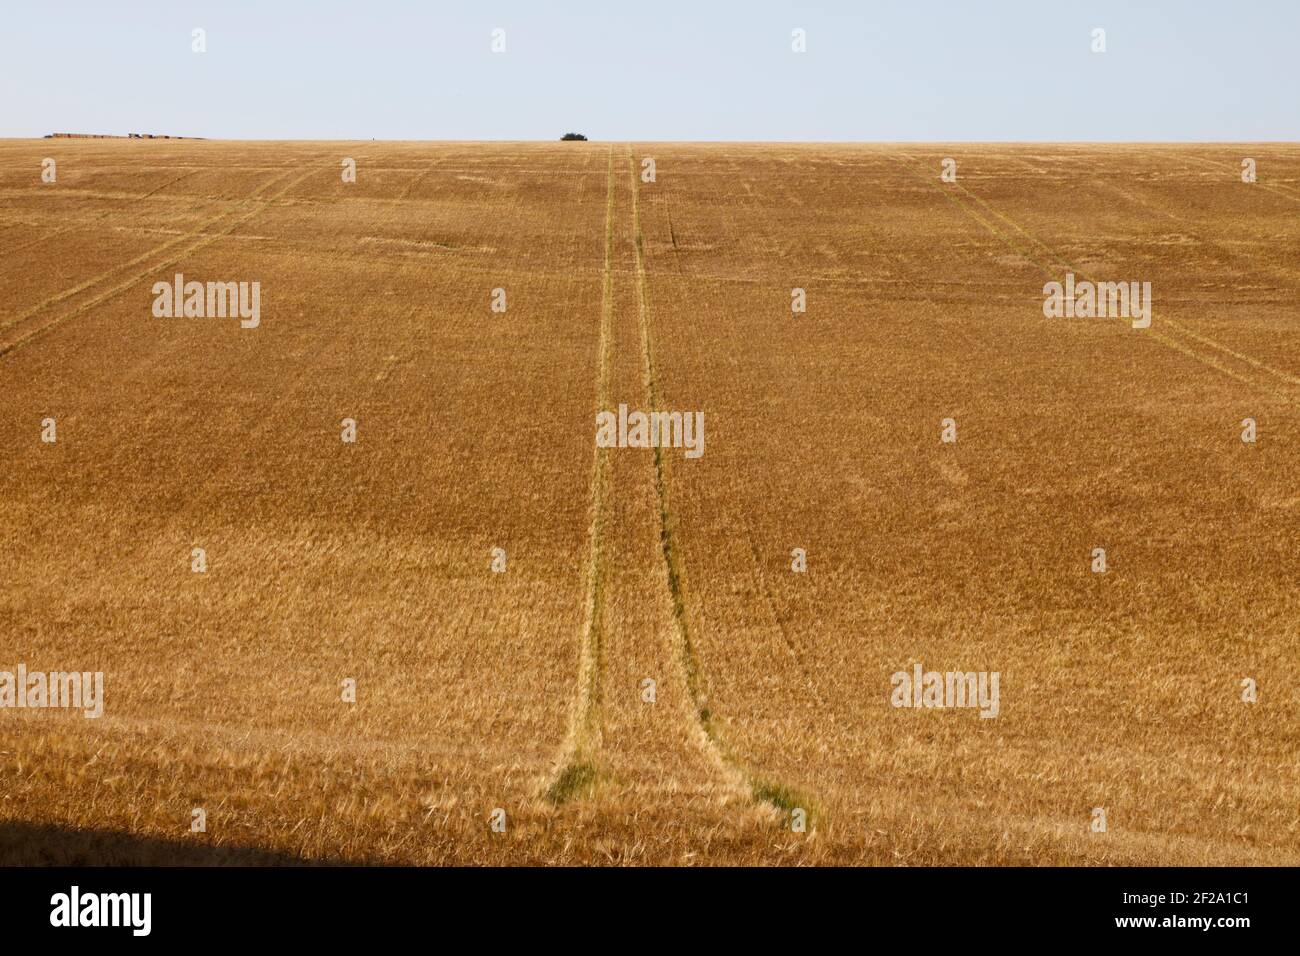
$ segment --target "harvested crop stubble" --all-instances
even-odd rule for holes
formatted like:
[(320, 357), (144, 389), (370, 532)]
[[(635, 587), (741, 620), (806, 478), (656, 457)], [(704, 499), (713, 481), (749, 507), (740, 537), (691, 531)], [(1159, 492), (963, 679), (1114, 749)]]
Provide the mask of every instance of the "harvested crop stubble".
[[(1300, 855), (1296, 634), (1299, 623), (1300, 150), (1293, 146), (244, 143), (84, 139), (11, 143), (0, 160), (0, 448), (0, 667), (105, 672), (105, 716), (0, 707), (0, 862), (850, 863), (1297, 864)], [(594, 413), (619, 406), (704, 411), (708, 451), (593, 447)], [(1066, 275), (1152, 283), (1154, 323), (1043, 317), (1043, 284)], [(198, 281), (260, 281), (262, 323), (152, 316), (150, 288), (179, 272)], [(924, 668), (1000, 673), (1000, 712), (891, 707), (891, 674)], [(1259, 160), (1260, 182), (1239, 181), (1241, 155)], [(59, 161), (57, 184), (39, 181), (45, 155)], [(943, 158), (957, 158), (957, 183), (939, 180)], [(207, 810), (207, 832), (190, 833), (192, 809)], [(357, 159), (356, 183), (340, 181), (342, 158)], [(339, 441), (342, 419), (357, 421), (357, 443)], [(957, 443), (939, 441), (943, 418), (956, 420)], [(1258, 683), (1259, 703), (1241, 701), (1242, 679)], [(57, 419), (57, 443), (40, 441), (44, 418)], [(1239, 440), (1244, 418), (1259, 423), (1256, 443)], [(1089, 831), (1096, 807), (1106, 808), (1107, 832)], [(1096, 547), (1107, 549), (1107, 573), (1089, 568)], [(193, 548), (206, 550), (207, 572), (191, 572)]]

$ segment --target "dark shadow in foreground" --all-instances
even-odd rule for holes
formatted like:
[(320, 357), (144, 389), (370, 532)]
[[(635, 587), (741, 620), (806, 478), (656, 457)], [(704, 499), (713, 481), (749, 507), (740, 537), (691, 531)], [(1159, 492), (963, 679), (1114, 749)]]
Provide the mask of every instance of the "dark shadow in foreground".
[(121, 831), (90, 829), (73, 829), (54, 825), (0, 821), (0, 866), (304, 866), (337, 865), (336, 861), (313, 860), (286, 853), (251, 847), (215, 846), (199, 842), (198, 834), (194, 842), (143, 836)]

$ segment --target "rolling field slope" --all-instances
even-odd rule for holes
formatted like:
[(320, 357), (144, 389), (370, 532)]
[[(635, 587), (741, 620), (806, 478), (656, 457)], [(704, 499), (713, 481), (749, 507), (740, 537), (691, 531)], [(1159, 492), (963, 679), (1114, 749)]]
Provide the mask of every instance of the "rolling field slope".
[[(0, 157), (0, 670), (104, 672), (103, 713), (0, 706), (0, 863), (143, 862), (1106, 864), (1300, 864), (1300, 548), (1300, 147), (1279, 145), (859, 145), (5, 140)], [(704, 452), (598, 445), (596, 415), (619, 407), (704, 413)], [(998, 709), (893, 707), (893, 674), (922, 669), (999, 674)], [(1150, 282), (1152, 319), (1044, 317), (1044, 283)], [(155, 284), (185, 281), (260, 283), (260, 319), (155, 315)], [(1258, 162), (1258, 182), (1242, 182), (1242, 158)]]

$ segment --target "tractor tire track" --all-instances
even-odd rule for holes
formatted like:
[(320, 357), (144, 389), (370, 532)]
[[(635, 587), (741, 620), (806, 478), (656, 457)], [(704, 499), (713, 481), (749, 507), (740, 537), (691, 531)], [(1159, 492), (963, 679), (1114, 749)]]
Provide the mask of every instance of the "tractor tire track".
[(807, 653), (792, 637), (777, 609), (774, 590), (763, 571), (762, 561), (757, 542), (757, 538), (752, 523), (747, 515), (742, 514), (741, 518), (746, 539), (754, 565), (755, 580), (773, 624), (780, 635), (792, 661), (803, 677), (806, 686), (812, 699), (823, 712), (827, 712), (827, 702), (818, 687), (812, 671), (807, 662)]
[[(1267, 275), (1277, 281), (1293, 286), (1300, 282), (1300, 275), (1259, 263), (1252, 259), (1237, 252), (1231, 247), (1202, 234), (1198, 223), (1147, 200), (1111, 180), (1091, 171), (1072, 173), (1074, 180), (1101, 188), (1119, 197), (1127, 203), (1148, 213), (1160, 216), (1187, 229), (1194, 237), (1199, 246), (1213, 250), (1244, 273), (1253, 272), (1258, 275)], [(1015, 155), (999, 155), (998, 160), (1016, 164), (1038, 177), (1043, 172), (1038, 166)], [(1185, 165), (1180, 170), (1199, 176), (1199, 171)]]
[[(768, 614), (790, 657), (803, 678), (812, 700), (817, 704), (820, 712), (827, 715), (833, 724), (834, 718), (828, 707), (826, 698), (821, 692), (808, 661), (809, 652), (793, 638), (777, 610), (775, 592), (764, 571), (756, 533), (748, 514), (742, 510), (740, 517), (753, 564), (754, 578), (763, 597)], [(753, 190), (745, 180), (741, 169), (732, 166), (732, 175), (745, 185), (746, 197), (738, 203), (749, 209), (757, 208), (758, 203)], [(732, 231), (732, 240), (738, 250), (744, 246)], [(751, 223), (756, 217), (749, 217)]]
[[(604, 633), (605, 560), (603, 542), (609, 472), (608, 449), (596, 445), (593, 458), (591, 485), (591, 511), (585, 612), (577, 681), (568, 735), (555, 771), (543, 787), (543, 799), (558, 805), (589, 789), (597, 779), (596, 757), (601, 742), (601, 679)], [(615, 208), (614, 154), (611, 145), (607, 158), (607, 185), (601, 310), (598, 360), (597, 411), (609, 408), (612, 356), (614, 276), (613, 259)]]
[[(1294, 202), (1300, 202), (1300, 196), (1291, 191), (1290, 187), (1274, 183), (1260, 182), (1256, 179), (1256, 184)], [(1194, 155), (1189, 155), (1184, 158), (1195, 162), (1240, 174), (1241, 168)]]
[[(1171, 326), (1188, 336), (1198, 341), (1283, 380), (1292, 385), (1300, 385), (1300, 379), (1284, 371), (1272, 367), (1250, 356), (1235, 350), (1194, 331), (1166, 315), (1163, 318), (1163, 323)], [(1022, 227), (1016, 222), (958, 183), (953, 184), (987, 212), (1015, 230), (1046, 253), (1051, 260), (1091, 281), (1095, 281), (1082, 270), (1072, 264), (1052, 248)], [(1153, 321), (1155, 313), (1153, 308), (1152, 313)]]
[[(110, 281), (122, 272), (199, 235), (206, 229), (237, 213), (238, 209), (228, 208), (180, 236), (159, 245), (107, 271), (48, 297), (25, 311), (0, 323), (0, 330), (14, 326), (46, 309), (105, 281)], [(236, 201), (237, 208), (257, 200), (267, 190), (282, 182), (293, 173), (292, 169), (275, 176), (256, 188), (248, 196)], [(304, 176), (290, 183), (290, 188), (301, 180)], [(273, 199), (284, 193), (287, 189), (275, 194)]]
[[(86, 225), (100, 222), (120, 213), (122, 209), (113, 209), (91, 218), (85, 223), (57, 228), (46, 233), (8, 247), (6, 251), (11, 254), (56, 237), (82, 228)], [(190, 170), (156, 187), (125, 202), (126, 207), (133, 206), (153, 196), (162, 190), (207, 168), (207, 166)]]
[[(1295, 396), (1278, 390), (1272, 383), (1253, 378), (1226, 366), (1212, 356), (1196, 350), (1183, 340), (1165, 334), (1153, 328), (1144, 330), (1147, 336), (1255, 390), (1264, 392), (1286, 403), (1293, 404), (1297, 401)], [(991, 221), (975, 211), (974, 207), (960, 198), (955, 191), (945, 189), (931, 182), (929, 178), (911, 167), (917, 160), (910, 155), (899, 153), (909, 164), (906, 168), (917, 178), (924, 181), (956, 205), (967, 215), (1005, 244), (1034, 264), (1050, 279), (1057, 279), (1057, 271), (1044, 262), (1041, 256), (1022, 245)], [(1017, 230), (1049, 253), (1049, 257), (1090, 281), (1088, 274), (1074, 267), (1053, 252), (1050, 248), (1015, 225)], [(1005, 219), (959, 184), (951, 184), (1000, 218)], [(1182, 326), (1165, 317), (1164, 322), (1182, 331)], [(1153, 308), (1152, 312), (1153, 326), (1155, 313)]]
[(420, 183), (434, 171), (438, 164), (436, 162), (431, 164), (417, 174), (403, 189), (398, 198), (399, 201), (407, 200)]
[[(273, 205), (278, 199), (318, 170), (314, 167), (303, 172), (267, 198), (259, 201), (259, 205), (230, 222), (219, 231), (205, 235), (199, 240), (164, 261), (153, 263), (145, 269), (132, 274), (125, 280), (79, 305), (71, 311), (29, 331), (15, 339), (0, 346), (0, 359), (12, 353), (44, 334), (83, 314), (90, 309), (117, 296), (156, 271), (169, 268), (181, 261), (187, 256), (216, 242)], [(137, 264), (151, 255), (146, 254), (123, 265)], [(284, 176), (274, 178), (273, 182), (283, 181)], [(175, 246), (176, 242), (170, 242), (165, 247)], [(74, 293), (68, 293), (59, 297), (64, 298)], [(193, 231), (186, 238), (193, 236)]]
[[(676, 653), (680, 664), (694, 717), (694, 735), (701, 750), (715, 765), (724, 779), (737, 790), (756, 802), (767, 804), (780, 811), (790, 811), (796, 807), (809, 808), (812, 802), (784, 785), (757, 778), (729, 751), (714, 721), (704, 689), (705, 680), (691, 637), (686, 607), (684, 576), (669, 497), (668, 466), (661, 447), (655, 444), (653, 451), (654, 481), (659, 509), (661, 547), (677, 642)], [(644, 237), (641, 230), (635, 157), (629, 144), (628, 163), (632, 189), (632, 224), (635, 258), (635, 287), (641, 343), (644, 384), (650, 409), (661, 409), (654, 359), (653, 340), (649, 319), (649, 300), (644, 251)]]

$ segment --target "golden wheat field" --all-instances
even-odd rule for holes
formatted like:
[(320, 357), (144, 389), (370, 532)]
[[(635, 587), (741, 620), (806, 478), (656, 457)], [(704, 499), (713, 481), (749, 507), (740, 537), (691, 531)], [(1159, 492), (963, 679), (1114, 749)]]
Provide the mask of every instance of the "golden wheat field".
[[(0, 707), (0, 863), (802, 864), (1300, 864), (1300, 454), (1300, 147), (1293, 145), (867, 145), (133, 141), (0, 140), (0, 670), (103, 672), (102, 717), (67, 708)], [(703, 413), (704, 452), (598, 445), (596, 414), (619, 407)], [(1046, 318), (1044, 283), (1091, 280), (1151, 282), (1149, 329), (1120, 318)], [(914, 669), (1000, 674), (999, 710), (894, 706), (892, 675)], [(156, 315), (156, 286), (184, 281), (260, 283), (260, 319)]]

